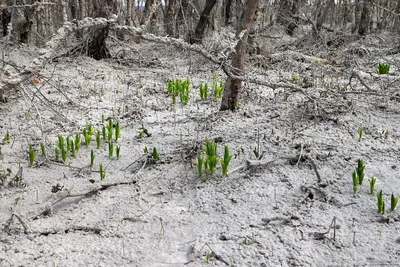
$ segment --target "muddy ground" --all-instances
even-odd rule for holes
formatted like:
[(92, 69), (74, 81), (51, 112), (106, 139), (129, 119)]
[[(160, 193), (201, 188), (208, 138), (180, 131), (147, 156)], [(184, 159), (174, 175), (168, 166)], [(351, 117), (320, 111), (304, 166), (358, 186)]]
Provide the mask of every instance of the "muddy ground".
[[(295, 40), (286, 38), (261, 40), (263, 56), (250, 56), (245, 70), (251, 79), (272, 84), (291, 84), (291, 88), (280, 86), (274, 88), (245, 82), (237, 112), (219, 112), (220, 99), (199, 100), (199, 82), (213, 82), (211, 68), (225, 81), (223, 72), (199, 55), (165, 46), (142, 42), (122, 51), (121, 45), (110, 40), (109, 44), (115, 59), (97, 61), (82, 55), (76, 58), (60, 57), (40, 71), (41, 82), (24, 81), (17, 91), (8, 94), (8, 103), (0, 105), (0, 138), (4, 138), (9, 130), (11, 141), (2, 140), (0, 165), (2, 173), (0, 216), (0, 266), (313, 266), (400, 266), (400, 222), (399, 211), (390, 212), (390, 195), (399, 196), (400, 98), (399, 54), (393, 51), (397, 40), (388, 33), (346, 42), (335, 47), (320, 45), (307, 45), (307, 38)], [(121, 125), (120, 159), (109, 159), (107, 142), (97, 149), (95, 139), (87, 148), (84, 141), (76, 157), (68, 156), (66, 164), (55, 160), (55, 149), (58, 135), (71, 136), (79, 133), (91, 122), (96, 130), (102, 127), (102, 116)], [(195, 165), (197, 154), (202, 152), (206, 138), (217, 141), (219, 155), (223, 155), (223, 145), (228, 145), (233, 156), (227, 177), (221, 176), (221, 167), (208, 179), (198, 177)], [(190, 100), (188, 106), (179, 102), (174, 105), (165, 85), (166, 80), (191, 78)], [(12, 47), (5, 59), (23, 67), (38, 55), (38, 49), (26, 47)], [(357, 193), (353, 192), (352, 174), (359, 158), (365, 161), (365, 178)], [(381, 190), (387, 207), (384, 215), (377, 213), (377, 196), (369, 194), (369, 178), (376, 177), (375, 193)], [(389, 75), (376, 75), (378, 62), (390, 63), (391, 67)], [(29, 145), (39, 152), (33, 167), (29, 167), (28, 152)], [(156, 147), (161, 158), (154, 163), (144, 148)], [(143, 124), (151, 135), (139, 138), (138, 129)], [(106, 169), (105, 179), (100, 182), (99, 163)], [(95, 152), (94, 168), (89, 167), (91, 149)], [(45, 143), (46, 157), (41, 154), (40, 143)], [(361, 127), (364, 131), (360, 141), (358, 132)], [(264, 156), (257, 160), (254, 150)], [(7, 66), (6, 71), (15, 72), (14, 67)]]

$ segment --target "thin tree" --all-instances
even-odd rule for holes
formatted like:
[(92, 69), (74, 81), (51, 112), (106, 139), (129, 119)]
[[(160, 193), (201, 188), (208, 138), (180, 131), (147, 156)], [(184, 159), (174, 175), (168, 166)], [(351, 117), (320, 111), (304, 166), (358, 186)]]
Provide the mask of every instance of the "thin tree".
[[(247, 42), (249, 31), (254, 20), (255, 13), (258, 5), (259, 0), (247, 0), (246, 4), (246, 8), (243, 13), (241, 20), (237, 27), (236, 32), (236, 36), (238, 39), (244, 30), (244, 33), (242, 37), (238, 42), (235, 48), (235, 53), (233, 54), (231, 63), (232, 69), (232, 74), (235, 76), (243, 76), (243, 75), (247, 45)], [(225, 84), (225, 88), (223, 97), (220, 108), (221, 111), (228, 110), (234, 111), (236, 107), (237, 98), (242, 86), (242, 80), (238, 77), (234, 77), (228, 76)]]
[(165, 18), (166, 30), (167, 34), (172, 37), (175, 37), (175, 17), (176, 5), (177, 1), (175, 0), (169, 0)]
[(197, 25), (194, 33), (190, 34), (189, 38), (189, 42), (192, 44), (197, 43), (197, 44), (201, 43), (203, 38), (204, 32), (209, 21), (209, 16), (211, 12), (217, 1), (218, 0), (207, 0), (204, 8), (201, 14), (200, 19)]

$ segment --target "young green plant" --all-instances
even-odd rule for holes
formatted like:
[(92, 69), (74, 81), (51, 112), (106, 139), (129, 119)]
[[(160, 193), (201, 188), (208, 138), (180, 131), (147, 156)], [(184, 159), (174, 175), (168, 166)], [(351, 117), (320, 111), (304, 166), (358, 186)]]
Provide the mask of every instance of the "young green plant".
[(91, 150), (90, 159), (90, 169), (92, 169), (94, 163), (95, 155), (93, 150)]
[(156, 147), (154, 147), (152, 153), (152, 157), (154, 161), (155, 162), (159, 160), (159, 156), (160, 156), (158, 151), (157, 151)]
[(100, 131), (97, 131), (96, 134), (96, 148), (99, 149), (101, 145), (101, 142)]
[(109, 143), (112, 140), (113, 132), (114, 134), (113, 129), (113, 124), (112, 119), (110, 119), (108, 124), (107, 127), (108, 139), (107, 137), (108, 141)]
[(375, 187), (376, 179), (377, 178), (373, 177), (369, 180), (370, 182), (370, 194), (372, 195), (374, 193)]
[(120, 137), (121, 137), (120, 126), (119, 122), (117, 122), (115, 132), (115, 141), (117, 142)]
[(197, 164), (198, 175), (201, 179), (202, 177), (202, 171), (204, 162), (204, 158), (200, 156), (202, 155), (198, 154), (197, 157), (197, 162), (196, 166)]
[(361, 126), (358, 130), (359, 142), (361, 141), (363, 134), (363, 129)]
[(33, 145), (29, 145), (29, 149), (28, 153), (29, 157), (29, 161), (30, 167), (33, 167), (35, 159), (37, 155), (37, 151), (34, 150), (32, 146)]
[(108, 152), (109, 158), (112, 158), (114, 153), (114, 146), (113, 142), (109, 142), (108, 145)]
[(45, 157), (46, 157), (46, 151), (44, 143), (40, 143), (40, 147), (42, 156)]
[(382, 194), (382, 189), (380, 192), (375, 195), (377, 195), (377, 199), (378, 211), (379, 213), (384, 214), (385, 212), (385, 205)]
[(201, 99), (204, 100), (208, 98), (208, 84), (206, 83), (200, 83), (199, 89), (200, 87), (200, 92), (199, 94)]
[(352, 174), (353, 186), (353, 191), (355, 195), (357, 192), (359, 181), (356, 170), (355, 171), (354, 170)]
[(395, 197), (393, 193), (392, 192), (391, 199), (391, 207), (390, 209), (392, 213), (395, 209), (398, 203), (399, 197)]
[(78, 153), (81, 147), (81, 136), (80, 134), (76, 134), (75, 137), (75, 142), (74, 142), (76, 153)]
[(116, 147), (116, 155), (118, 161), (120, 158), (120, 147), (118, 144)]
[(138, 136), (140, 139), (144, 137), (144, 135), (145, 135), (149, 137), (152, 135), (150, 134), (149, 134), (148, 130), (144, 125), (142, 122), (141, 127), (138, 128), (137, 131), (139, 134), (139, 136)]
[(103, 171), (103, 167), (102, 164), (99, 164), (99, 169), (100, 177), (100, 181), (103, 181), (105, 177), (106, 173), (104, 169)]
[(221, 159), (222, 175), (222, 176), (226, 176), (228, 172), (228, 168), (230, 161), (232, 157), (233, 156), (229, 154), (229, 149), (227, 145), (225, 145), (224, 148), (224, 157), (222, 161)]
[(358, 165), (356, 169), (357, 174), (358, 178), (359, 185), (362, 185), (365, 175), (364, 173), (365, 165), (363, 161), (364, 160), (359, 159), (358, 161)]
[(206, 141), (206, 145), (204, 148), (204, 150), (206, 154), (204, 164), (205, 168), (206, 176), (207, 177), (215, 172), (217, 165), (218, 161), (217, 154), (217, 145), (214, 141), (210, 142), (207, 138)]
[(379, 63), (377, 69), (377, 74), (381, 75), (386, 74), (388, 74), (390, 70), (390, 64), (384, 63)]
[(9, 143), (11, 141), (11, 137), (9, 131), (7, 130), (5, 135), (3, 139), (3, 140), (5, 143)]

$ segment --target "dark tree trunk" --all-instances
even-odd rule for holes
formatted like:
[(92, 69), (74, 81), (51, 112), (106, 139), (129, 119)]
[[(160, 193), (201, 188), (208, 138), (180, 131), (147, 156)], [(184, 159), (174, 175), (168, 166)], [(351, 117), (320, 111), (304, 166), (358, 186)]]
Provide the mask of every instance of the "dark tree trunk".
[(225, 25), (228, 25), (232, 23), (232, 6), (233, 0), (226, 0), (225, 2), (225, 6), (224, 11), (226, 12), (222, 15), (224, 15), (224, 19)]
[(168, 6), (165, 19), (166, 29), (167, 34), (172, 37), (175, 37), (175, 18), (176, 4), (176, 0), (169, 0)]
[[(243, 76), (248, 35), (252, 24), (254, 20), (255, 13), (258, 6), (258, 0), (247, 0), (246, 7), (242, 16), (239, 24), (236, 30), (236, 35), (237, 39), (242, 32), (242, 31), (246, 31), (242, 38), (238, 42), (235, 48), (235, 53), (233, 53), (232, 60), (231, 64), (233, 68), (231, 73), (236, 76)], [(226, 110), (230, 110), (234, 111), (236, 107), (236, 102), (240, 91), (242, 86), (242, 79), (233, 78), (228, 76), (225, 85), (224, 93), (220, 109), (222, 111)]]
[(323, 24), (324, 23), (329, 11), (334, 3), (334, 0), (328, 0), (324, 8), (322, 4), (320, 1), (317, 5), (317, 12), (315, 25), (313, 28), (313, 35), (314, 37), (318, 37), (318, 36)]
[(7, 9), (3, 9), (2, 12), (1, 18), (2, 24), (2, 30), (3, 36), (6, 36), (8, 32), (8, 26), (11, 20), (11, 15), (8, 11)]
[(298, 21), (297, 17), (298, 9), (298, 1), (300, 0), (293, 0), (291, 4), (290, 13), (290, 20), (285, 30), (286, 32), (289, 36), (293, 36), (294, 34), (294, 32), (298, 26)]
[(106, 45), (105, 41), (108, 36), (109, 31), (108, 27), (106, 27), (101, 29), (96, 29), (92, 34), (92, 36), (87, 49), (87, 55), (97, 60), (108, 58), (112, 57)]
[(365, 35), (368, 33), (371, 15), (371, 7), (372, 5), (371, 0), (364, 0), (364, 2), (362, 6), (362, 10), (361, 14), (360, 23), (358, 29), (358, 34), (361, 35)]
[(203, 38), (204, 32), (206, 27), (209, 22), (209, 16), (211, 12), (217, 1), (218, 0), (207, 0), (204, 9), (201, 14), (200, 19), (198, 23), (194, 33), (189, 36), (189, 42), (192, 44), (197, 43), (197, 44), (201, 43)]

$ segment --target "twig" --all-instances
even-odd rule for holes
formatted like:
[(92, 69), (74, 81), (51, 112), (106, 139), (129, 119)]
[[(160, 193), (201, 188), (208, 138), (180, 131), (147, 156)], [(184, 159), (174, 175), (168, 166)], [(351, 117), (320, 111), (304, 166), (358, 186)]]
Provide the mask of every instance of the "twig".
[(213, 254), (216, 260), (218, 260), (224, 263), (228, 266), (229, 266), (229, 263), (222, 258), (223, 257), (216, 253), (215, 252), (206, 242), (206, 245), (210, 250)]
[(16, 217), (23, 227), (24, 229), (24, 233), (27, 234), (28, 232), (28, 228), (27, 226), (20, 216), (14, 213), (13, 213), (10, 218), (6, 222), (3, 230), (7, 233), (10, 234), (11, 231), (10, 226), (13, 221), (13, 218)]

